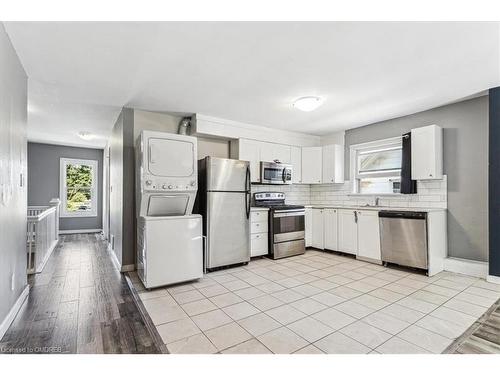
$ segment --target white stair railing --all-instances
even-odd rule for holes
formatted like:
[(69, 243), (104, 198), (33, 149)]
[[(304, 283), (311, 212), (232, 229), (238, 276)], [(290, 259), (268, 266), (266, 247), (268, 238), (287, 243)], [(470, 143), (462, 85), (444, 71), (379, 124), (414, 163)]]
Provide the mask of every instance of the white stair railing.
[(28, 206), (27, 227), (27, 250), (28, 264), (27, 268), (28, 274), (38, 273), (42, 271), (44, 266), (58, 242), (59, 214), (60, 199), (52, 199), (49, 206)]

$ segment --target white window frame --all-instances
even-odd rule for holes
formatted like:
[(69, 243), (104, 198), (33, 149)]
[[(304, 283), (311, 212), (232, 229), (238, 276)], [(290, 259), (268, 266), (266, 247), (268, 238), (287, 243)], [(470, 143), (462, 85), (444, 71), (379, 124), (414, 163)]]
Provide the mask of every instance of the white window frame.
[[(60, 188), (59, 190), (61, 202), (61, 208), (60, 217), (98, 217), (98, 204), (99, 200), (98, 193), (98, 160), (66, 158), (60, 158)], [(67, 211), (66, 169), (67, 164), (77, 164), (90, 166), (92, 171), (91, 202), (91, 210), (87, 211)]]
[(359, 181), (361, 178), (380, 177), (395, 177), (400, 178), (400, 173), (396, 173), (392, 171), (382, 172), (378, 172), (370, 174), (368, 173), (361, 175), (357, 172), (359, 171), (358, 154), (360, 152), (373, 150), (402, 148), (402, 137), (393, 137), (391, 138), (383, 139), (350, 146), (350, 172), (352, 183), (352, 194), (367, 195), (399, 195), (399, 193), (388, 192), (386, 193), (360, 193), (359, 188)]

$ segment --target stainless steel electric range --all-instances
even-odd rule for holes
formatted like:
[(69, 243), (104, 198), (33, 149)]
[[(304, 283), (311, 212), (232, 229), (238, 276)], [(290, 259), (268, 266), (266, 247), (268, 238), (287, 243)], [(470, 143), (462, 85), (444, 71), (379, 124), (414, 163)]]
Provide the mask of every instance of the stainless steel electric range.
[(269, 208), (269, 254), (271, 258), (276, 259), (297, 255), (305, 253), (305, 207), (300, 205), (289, 205), (285, 204), (285, 194), (278, 192), (262, 192), (258, 193), (254, 193), (255, 206)]

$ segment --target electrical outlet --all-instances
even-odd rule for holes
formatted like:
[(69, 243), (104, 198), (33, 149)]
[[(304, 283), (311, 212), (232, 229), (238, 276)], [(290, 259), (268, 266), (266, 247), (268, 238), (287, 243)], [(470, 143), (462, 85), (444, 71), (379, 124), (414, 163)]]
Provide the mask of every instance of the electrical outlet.
[(12, 273), (11, 282), (11, 291), (14, 291), (15, 287), (15, 272)]

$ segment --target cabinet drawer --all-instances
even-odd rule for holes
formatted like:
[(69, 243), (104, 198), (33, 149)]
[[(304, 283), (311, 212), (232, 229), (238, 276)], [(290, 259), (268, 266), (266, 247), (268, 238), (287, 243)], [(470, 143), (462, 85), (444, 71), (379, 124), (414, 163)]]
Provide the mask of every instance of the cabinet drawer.
[(251, 257), (256, 256), (267, 255), (268, 253), (268, 237), (267, 233), (260, 233), (258, 234), (252, 234), (251, 237)]
[(250, 217), (251, 215), (251, 222), (267, 222), (268, 218), (268, 212), (266, 211), (252, 211)]
[(251, 234), (258, 233), (267, 233), (268, 231), (268, 225), (267, 221), (263, 222), (252, 222), (251, 225)]

